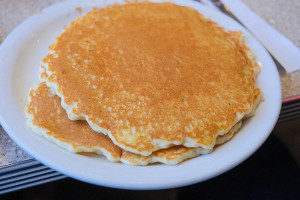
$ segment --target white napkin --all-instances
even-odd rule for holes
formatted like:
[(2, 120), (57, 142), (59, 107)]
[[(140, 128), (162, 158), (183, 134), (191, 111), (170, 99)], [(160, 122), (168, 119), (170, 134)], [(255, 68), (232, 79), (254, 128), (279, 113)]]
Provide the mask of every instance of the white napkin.
[(223, 3), (242, 23), (264, 46), (282, 66), (283, 66), (287, 73), (290, 73), (300, 69), (300, 52), (299, 48), (288, 39), (276, 30), (254, 12), (241, 1), (239, 0), (222, 0)]

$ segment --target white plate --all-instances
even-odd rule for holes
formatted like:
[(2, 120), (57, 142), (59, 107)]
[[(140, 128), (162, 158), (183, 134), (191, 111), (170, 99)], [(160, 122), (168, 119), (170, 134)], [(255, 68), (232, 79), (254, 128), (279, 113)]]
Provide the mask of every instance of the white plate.
[[(129, 166), (119, 163), (112, 163), (100, 156), (91, 157), (70, 153), (35, 134), (26, 126), (25, 117), (23, 110), (26, 103), (28, 91), (31, 86), (38, 82), (40, 60), (46, 55), (48, 47), (62, 31), (64, 27), (77, 17), (82, 15), (94, 7), (102, 7), (115, 1), (108, 0), (104, 1), (89, 0), (85, 1), (74, 0), (60, 3), (45, 9), (42, 13), (32, 16), (14, 30), (3, 43), (0, 49), (0, 89), (1, 93), (0, 104), (0, 120), (2, 125), (13, 140), (27, 152), (42, 163), (68, 176), (87, 182), (108, 187), (132, 189), (159, 189), (177, 187), (195, 183), (214, 177), (234, 167), (246, 159), (259, 148), (269, 135), (275, 124), (280, 111), (281, 97), (280, 79), (276, 68), (271, 58), (267, 52), (251, 34), (237, 23), (224, 15), (192, 1), (171, 0), (178, 4), (193, 7), (213, 20), (230, 30), (241, 30), (246, 36), (246, 43), (255, 53), (258, 60), (264, 68), (258, 78), (258, 85), (262, 89), (265, 100), (259, 107), (255, 116), (244, 123), (241, 129), (232, 140), (217, 148), (213, 153), (192, 159), (175, 166), (170, 166), (161, 164), (146, 166)], [(78, 12), (78, 7), (82, 8), (82, 13)]]

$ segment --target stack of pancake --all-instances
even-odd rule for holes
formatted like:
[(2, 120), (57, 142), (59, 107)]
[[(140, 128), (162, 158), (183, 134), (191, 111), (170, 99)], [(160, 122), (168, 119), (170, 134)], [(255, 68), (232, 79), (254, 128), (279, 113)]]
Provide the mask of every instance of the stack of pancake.
[(49, 48), (49, 53), (42, 61), (40, 77), (41, 82), (30, 89), (29, 101), (25, 109), (28, 125), (33, 131), (60, 146), (72, 152), (93, 152), (104, 155), (109, 161), (120, 161), (126, 164), (137, 165), (145, 165), (157, 162), (168, 164), (176, 164), (187, 159), (212, 152), (215, 146), (231, 139), (241, 126), (242, 120), (253, 115), (261, 99), (261, 92), (255, 82), (260, 69), (248, 47), (244, 44), (242, 33), (226, 30), (193, 9), (169, 3), (140, 2), (109, 6), (100, 9), (96, 8), (71, 23)]

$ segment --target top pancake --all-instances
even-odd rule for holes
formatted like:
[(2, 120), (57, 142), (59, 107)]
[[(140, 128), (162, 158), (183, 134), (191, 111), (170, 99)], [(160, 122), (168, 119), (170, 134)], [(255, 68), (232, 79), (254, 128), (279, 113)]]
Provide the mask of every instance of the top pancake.
[[(109, 161), (120, 161), (126, 164), (135, 165), (146, 165), (152, 163), (160, 162), (166, 164), (177, 164), (189, 158), (195, 157), (201, 154), (206, 154), (212, 151), (207, 149), (186, 147), (180, 145), (156, 151), (148, 156), (144, 156), (125, 151), (117, 146), (106, 136), (93, 131), (88, 124), (84, 121), (79, 120), (75, 121), (69, 120), (66, 114), (60, 104), (60, 98), (54, 94), (46, 85), (44, 81), (32, 87), (29, 93), (29, 101), (25, 108), (25, 112), (28, 126), (36, 133), (42, 136), (65, 149), (72, 152), (93, 152), (104, 155)], [(242, 122), (238, 122), (229, 132), (222, 136), (218, 136), (216, 140), (217, 144), (221, 144), (229, 140), (239, 128)]]
[(227, 31), (203, 16), (193, 9), (176, 5), (171, 3), (151, 3), (147, 2), (108, 6), (102, 9), (95, 9), (84, 16), (73, 21), (55, 41), (49, 49), (50, 52), (42, 61), (48, 75), (47, 85), (55, 90), (56, 94), (61, 97), (63, 106), (72, 120), (85, 119), (94, 130), (108, 135), (114, 143), (126, 150), (146, 156), (159, 149), (181, 144), (185, 146), (212, 149), (215, 144), (216, 137), (225, 133), (247, 114), (253, 110), (253, 102), (260, 97), (260, 91), (255, 84), (258, 66), (249, 55), (249, 49), (241, 42), (242, 33)]

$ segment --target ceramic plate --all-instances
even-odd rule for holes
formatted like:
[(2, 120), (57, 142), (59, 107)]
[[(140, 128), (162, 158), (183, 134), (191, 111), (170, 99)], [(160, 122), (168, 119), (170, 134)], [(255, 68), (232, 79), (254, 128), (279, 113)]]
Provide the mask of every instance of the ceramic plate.
[(104, 1), (90, 0), (85, 1), (73, 0), (56, 4), (29, 18), (15, 29), (2, 44), (0, 50), (0, 116), (1, 124), (13, 140), (28, 153), (42, 163), (59, 172), (76, 179), (98, 185), (117, 188), (136, 189), (160, 189), (178, 187), (203, 181), (225, 172), (242, 162), (258, 149), (270, 134), (277, 120), (281, 104), (281, 90), (278, 72), (270, 56), (262, 46), (250, 33), (237, 23), (224, 15), (201, 4), (193, 1), (172, 1), (180, 5), (193, 7), (201, 13), (230, 30), (239, 30), (245, 34), (247, 44), (257, 56), (257, 61), (261, 63), (263, 69), (258, 78), (258, 84), (263, 92), (265, 101), (260, 104), (254, 117), (245, 121), (240, 131), (228, 142), (218, 147), (210, 154), (191, 159), (175, 166), (159, 164), (147, 166), (129, 166), (119, 163), (111, 163), (101, 156), (89, 156), (78, 154), (72, 154), (41, 137), (35, 134), (27, 127), (24, 112), (24, 107), (27, 102), (27, 96), (30, 87), (39, 82), (38, 77), (39, 73), (40, 61), (47, 53), (48, 47), (69, 23), (76, 18), (83, 15), (94, 7), (101, 7), (116, 2), (109, 0)]

